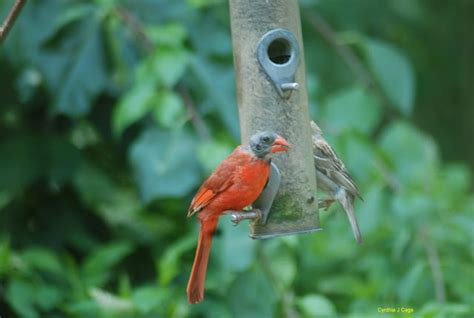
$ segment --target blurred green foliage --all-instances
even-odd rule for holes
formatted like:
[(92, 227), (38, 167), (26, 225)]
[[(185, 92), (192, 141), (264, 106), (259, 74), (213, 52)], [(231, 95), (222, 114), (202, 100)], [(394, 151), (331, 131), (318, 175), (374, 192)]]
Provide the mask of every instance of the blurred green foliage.
[[(0, 313), (1, 317), (379, 317), (381, 308), (413, 308), (414, 314), (382, 314), (409, 317), (474, 317), (474, 198), (472, 191), (474, 92), (474, 43), (472, 39), (474, 2), (429, 0), (360, 0), (353, 4), (342, 0), (301, 1), (311, 111), (361, 187), (365, 201), (355, 205), (366, 244), (356, 246), (346, 219), (338, 206), (321, 212), (323, 232), (311, 235), (287, 237), (260, 242), (249, 240), (246, 224), (234, 228), (224, 216), (212, 250), (204, 303), (194, 306), (186, 305), (185, 288), (193, 257), (198, 228), (197, 222), (185, 218), (188, 204), (201, 181), (238, 142), (238, 127), (227, 2), (223, 0), (123, 0), (28, 1), (0, 52), (1, 73), (0, 144)], [(311, 22), (316, 12), (336, 30), (333, 40), (350, 49), (376, 84), (370, 88), (346, 65)], [(0, 15), (4, 17), (13, 1), (2, 1)]]

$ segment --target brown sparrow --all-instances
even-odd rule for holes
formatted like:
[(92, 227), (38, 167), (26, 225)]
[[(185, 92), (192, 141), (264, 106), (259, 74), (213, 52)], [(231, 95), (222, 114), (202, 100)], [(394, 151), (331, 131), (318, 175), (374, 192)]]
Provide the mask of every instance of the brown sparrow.
[(336, 200), (340, 203), (346, 213), (352, 228), (353, 233), (357, 243), (361, 244), (363, 242), (359, 227), (354, 212), (354, 201), (355, 197), (362, 198), (358, 189), (354, 181), (346, 169), (343, 163), (338, 157), (336, 153), (323, 136), (322, 132), (315, 122), (311, 121), (314, 163), (316, 168), (317, 184), (318, 189), (329, 195), (329, 198), (320, 201), (319, 206), (327, 208)]

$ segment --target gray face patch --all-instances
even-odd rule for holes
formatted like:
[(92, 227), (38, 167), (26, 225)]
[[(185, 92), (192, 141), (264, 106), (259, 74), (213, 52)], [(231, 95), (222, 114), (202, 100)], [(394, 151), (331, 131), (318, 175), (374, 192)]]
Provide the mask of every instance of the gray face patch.
[(275, 133), (269, 132), (262, 132), (254, 135), (250, 138), (250, 142), (249, 144), (251, 149), (257, 157), (262, 158), (269, 154), (271, 151), (272, 146), (277, 136)]

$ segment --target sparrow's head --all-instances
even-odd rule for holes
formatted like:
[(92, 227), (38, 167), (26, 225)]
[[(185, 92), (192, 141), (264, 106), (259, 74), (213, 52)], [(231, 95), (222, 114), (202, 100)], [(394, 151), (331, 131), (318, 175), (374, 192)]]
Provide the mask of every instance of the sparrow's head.
[(271, 153), (279, 152), (288, 150), (290, 146), (288, 142), (283, 138), (275, 133), (269, 132), (261, 132), (253, 135), (250, 139), (250, 144), (249, 142), (250, 147), (253, 152), (257, 157), (262, 158)]

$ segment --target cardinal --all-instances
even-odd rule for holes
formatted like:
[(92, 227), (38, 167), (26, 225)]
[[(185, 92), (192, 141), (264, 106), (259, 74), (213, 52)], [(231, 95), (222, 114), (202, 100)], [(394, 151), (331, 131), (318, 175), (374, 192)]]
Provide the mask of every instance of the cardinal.
[(336, 153), (330, 145), (325, 139), (321, 130), (313, 120), (311, 122), (314, 164), (316, 169), (317, 181), (317, 185), (318, 189), (328, 194), (330, 198), (323, 201), (321, 205), (327, 208), (336, 200), (341, 204), (348, 218), (356, 241), (360, 244), (363, 242), (361, 234), (354, 211), (354, 201), (356, 197), (362, 200), (360, 193), (357, 186), (343, 163), (339, 158)]
[(239, 211), (253, 203), (257, 199), (264, 188), (269, 177), (272, 153), (286, 151), (291, 147), (285, 139), (272, 132), (261, 132), (252, 136), (248, 145), (240, 145), (224, 160), (218, 165), (214, 171), (204, 182), (194, 197), (188, 210), (188, 218), (197, 212), (201, 227), (194, 261), (187, 288), (187, 297), (190, 304), (200, 303), (204, 297), (204, 285), (213, 234), (215, 232), (219, 217), (227, 210)]

